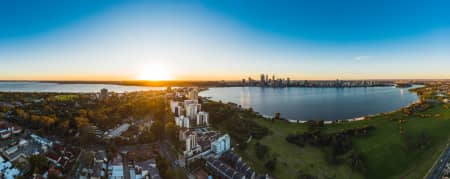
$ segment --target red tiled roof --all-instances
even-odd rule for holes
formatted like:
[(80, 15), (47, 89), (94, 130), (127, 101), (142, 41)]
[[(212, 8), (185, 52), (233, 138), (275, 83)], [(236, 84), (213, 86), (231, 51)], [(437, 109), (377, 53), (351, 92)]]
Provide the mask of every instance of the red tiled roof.
[(68, 162), (69, 161), (64, 158), (62, 156), (58, 162), (62, 167), (66, 167), (65, 166)]
[(46, 157), (51, 159), (55, 161), (58, 161), (59, 157), (60, 158), (56, 153), (52, 152), (48, 152), (47, 154), (46, 152)]
[(61, 152), (65, 150), (65, 147), (61, 145), (57, 144), (54, 144), (53, 147), (54, 150), (57, 151)]

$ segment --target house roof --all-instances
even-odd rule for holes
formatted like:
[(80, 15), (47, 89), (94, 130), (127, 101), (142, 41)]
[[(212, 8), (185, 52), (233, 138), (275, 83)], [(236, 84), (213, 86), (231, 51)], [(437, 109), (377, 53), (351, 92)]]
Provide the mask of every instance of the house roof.
[(60, 155), (59, 157), (56, 153), (52, 152), (47, 152), (46, 155), (46, 157), (51, 159), (55, 161), (58, 161), (60, 157)]

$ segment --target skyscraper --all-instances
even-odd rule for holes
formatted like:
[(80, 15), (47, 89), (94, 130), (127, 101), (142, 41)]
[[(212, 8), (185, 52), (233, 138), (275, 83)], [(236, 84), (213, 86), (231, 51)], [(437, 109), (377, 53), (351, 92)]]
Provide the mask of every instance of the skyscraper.
[(265, 83), (265, 75), (263, 74), (261, 74), (260, 79), (260, 83), (263, 84)]

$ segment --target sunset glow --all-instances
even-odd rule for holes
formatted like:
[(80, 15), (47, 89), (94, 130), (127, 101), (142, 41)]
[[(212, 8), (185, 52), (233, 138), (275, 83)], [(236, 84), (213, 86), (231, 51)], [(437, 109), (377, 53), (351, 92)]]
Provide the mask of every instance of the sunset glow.
[(144, 68), (141, 72), (137, 79), (139, 80), (158, 81), (165, 81), (170, 80), (172, 79), (168, 71), (163, 65), (155, 64), (153, 65), (149, 65)]

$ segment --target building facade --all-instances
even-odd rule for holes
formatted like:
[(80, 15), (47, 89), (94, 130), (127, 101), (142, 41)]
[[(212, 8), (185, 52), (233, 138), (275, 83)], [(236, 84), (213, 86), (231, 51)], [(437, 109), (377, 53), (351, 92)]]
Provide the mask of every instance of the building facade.
[(220, 155), (225, 152), (229, 150), (230, 150), (231, 145), (230, 140), (230, 136), (227, 134), (226, 134), (222, 136), (218, 138), (218, 139), (211, 143), (211, 150), (214, 154), (219, 155)]
[(208, 112), (204, 112), (202, 111), (197, 114), (196, 125), (200, 127), (207, 127), (208, 125), (209, 116)]

